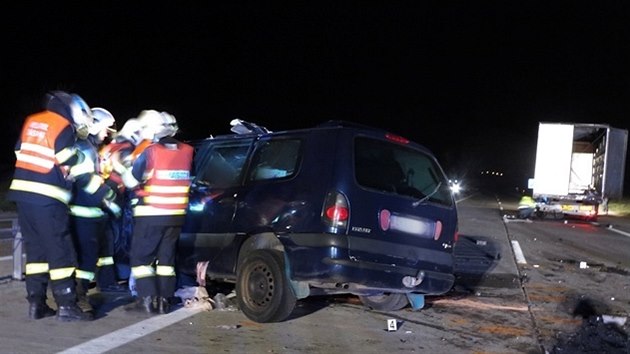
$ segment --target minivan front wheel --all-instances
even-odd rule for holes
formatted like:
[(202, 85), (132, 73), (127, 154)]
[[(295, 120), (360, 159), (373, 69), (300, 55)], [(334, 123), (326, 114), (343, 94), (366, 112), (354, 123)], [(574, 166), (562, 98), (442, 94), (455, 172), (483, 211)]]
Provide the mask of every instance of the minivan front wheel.
[(253, 251), (245, 256), (238, 265), (236, 287), (237, 300), (240, 308), (246, 316), (252, 320), (260, 323), (279, 322), (287, 318), (293, 310), (297, 300), (285, 275), (284, 266), (284, 258), (280, 251), (261, 249)]
[(408, 299), (406, 294), (402, 293), (382, 293), (384, 294), (369, 296), (359, 296), (362, 303), (367, 307), (374, 310), (383, 311), (396, 311), (401, 309), (408, 305), (409, 303)]

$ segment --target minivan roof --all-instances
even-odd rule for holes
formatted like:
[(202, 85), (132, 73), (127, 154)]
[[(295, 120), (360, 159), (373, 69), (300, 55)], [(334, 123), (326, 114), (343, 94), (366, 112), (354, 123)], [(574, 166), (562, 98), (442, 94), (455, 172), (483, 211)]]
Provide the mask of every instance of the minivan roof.
[(306, 131), (311, 131), (315, 129), (351, 128), (363, 131), (366, 133), (373, 134), (384, 133), (383, 137), (389, 140), (396, 141), (404, 145), (410, 145), (432, 154), (431, 150), (423, 145), (394, 133), (387, 131), (383, 129), (363, 124), (345, 120), (329, 120), (308, 128), (291, 129), (276, 131), (268, 131), (265, 133), (259, 133), (251, 132), (239, 134), (237, 133), (231, 133), (214, 136), (210, 136), (206, 138), (189, 140), (188, 143), (195, 145), (200, 143), (209, 139), (230, 139), (239, 137), (251, 137), (271, 135), (278, 135), (295, 132)]

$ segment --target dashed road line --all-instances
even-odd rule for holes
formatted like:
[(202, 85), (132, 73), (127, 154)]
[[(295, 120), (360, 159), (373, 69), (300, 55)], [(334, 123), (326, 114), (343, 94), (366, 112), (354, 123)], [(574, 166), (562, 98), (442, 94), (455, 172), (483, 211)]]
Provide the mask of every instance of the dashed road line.
[(526, 261), (523, 253), (519, 243), (517, 242), (519, 241), (511, 241), (511, 244), (518, 264), (527, 264), (527, 261)]
[(625, 236), (630, 237), (630, 233), (620, 230), (616, 229), (611, 225), (609, 225), (608, 228), (608, 230), (612, 231)]

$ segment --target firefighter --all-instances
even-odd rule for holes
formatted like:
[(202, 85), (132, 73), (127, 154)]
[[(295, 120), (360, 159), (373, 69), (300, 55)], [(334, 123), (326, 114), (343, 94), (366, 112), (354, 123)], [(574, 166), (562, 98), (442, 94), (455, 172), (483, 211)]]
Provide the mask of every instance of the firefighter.
[(153, 143), (144, 149), (127, 172), (130, 180), (125, 184), (129, 188), (135, 188), (132, 202), (133, 208), (134, 226), (130, 256), (131, 271), (136, 280), (138, 299), (126, 309), (150, 313), (156, 312), (167, 314), (170, 310), (170, 302), (176, 288), (175, 265), (176, 244), (180, 234), (188, 204), (188, 196), (193, 150), (191, 146), (174, 139), (178, 129), (175, 117), (166, 112), (142, 111), (138, 118), (154, 136)]
[[(78, 306), (85, 312), (93, 311), (87, 295), (90, 284), (95, 280), (101, 292), (123, 291), (124, 287), (119, 286), (116, 279), (113, 258), (113, 241), (108, 240), (106, 230), (107, 222), (109, 215), (99, 199), (75, 185), (73, 189), (73, 195), (70, 205), (70, 226), (77, 251), (78, 266), (76, 272)], [(93, 169), (98, 171), (98, 149), (105, 141), (115, 123), (113, 115), (105, 108), (92, 108), (93, 123), (89, 130), (88, 138), (77, 140), (75, 147), (81, 151)], [(102, 176), (99, 182), (102, 188), (116, 197), (111, 187), (103, 183)], [(111, 217), (120, 217), (120, 210), (115, 210)], [(113, 205), (118, 205), (115, 201)]]
[[(122, 201), (118, 198), (118, 191), (116, 187), (109, 184), (101, 168), (100, 151), (104, 146), (108, 146), (116, 133), (115, 120), (113, 124), (105, 128), (101, 126), (101, 130), (99, 131), (101, 143), (98, 145), (96, 162), (98, 172), (105, 181), (115, 193), (114, 203), (121, 208), (117, 213), (108, 212), (105, 216), (107, 220), (104, 235), (104, 242), (100, 243), (97, 265), (96, 284), (101, 292), (128, 292), (126, 288), (118, 283), (115, 260), (114, 257), (115, 250), (114, 241), (115, 243), (114, 234), (110, 232), (109, 225), (121, 219), (122, 215)], [(95, 120), (109, 122), (113, 119), (113, 115), (105, 109), (94, 108), (93, 112)]]
[(532, 217), (537, 208), (537, 204), (535, 200), (529, 195), (523, 194), (519, 201), (518, 208), (518, 217), (522, 219), (528, 219)]
[(121, 218), (110, 218), (107, 232), (114, 241), (114, 261), (117, 271), (117, 279), (128, 280), (128, 288), (132, 295), (136, 297), (134, 278), (130, 275), (129, 262), (129, 252), (133, 226), (133, 216), (130, 204), (129, 190), (125, 188), (123, 181), (123, 172), (130, 167), (137, 156), (151, 142), (152, 136), (145, 138), (142, 124), (138, 119), (130, 117), (116, 134), (111, 142), (103, 146), (99, 152), (100, 171), (107, 184), (116, 191), (116, 202), (122, 209)]
[(92, 313), (85, 313), (78, 307), (74, 275), (77, 264), (76, 253), (70, 234), (68, 204), (71, 199), (73, 185), (91, 194), (95, 198), (108, 205), (112, 196), (107, 194), (88, 159), (75, 147), (75, 140), (87, 138), (92, 121), (91, 109), (80, 96), (62, 91), (51, 91), (45, 95), (43, 111), (28, 116), (23, 125), (20, 137), (15, 145), (16, 161), (14, 174), (7, 197), (16, 203), (20, 228), (25, 242), (26, 260), (26, 290), (29, 307), (28, 315), (33, 320), (55, 315), (55, 311), (47, 305), (47, 290), (50, 285), (57, 308), (56, 316), (59, 321), (82, 321), (94, 319)]

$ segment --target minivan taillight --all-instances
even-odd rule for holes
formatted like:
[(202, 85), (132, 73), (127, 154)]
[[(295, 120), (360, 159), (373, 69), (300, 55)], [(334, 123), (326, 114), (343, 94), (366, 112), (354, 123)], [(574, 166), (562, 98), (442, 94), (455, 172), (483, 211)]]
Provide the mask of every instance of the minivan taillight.
[(322, 218), (324, 223), (329, 226), (329, 231), (334, 233), (345, 232), (348, 226), (349, 212), (347, 197), (339, 192), (336, 191), (328, 193), (324, 201)]

